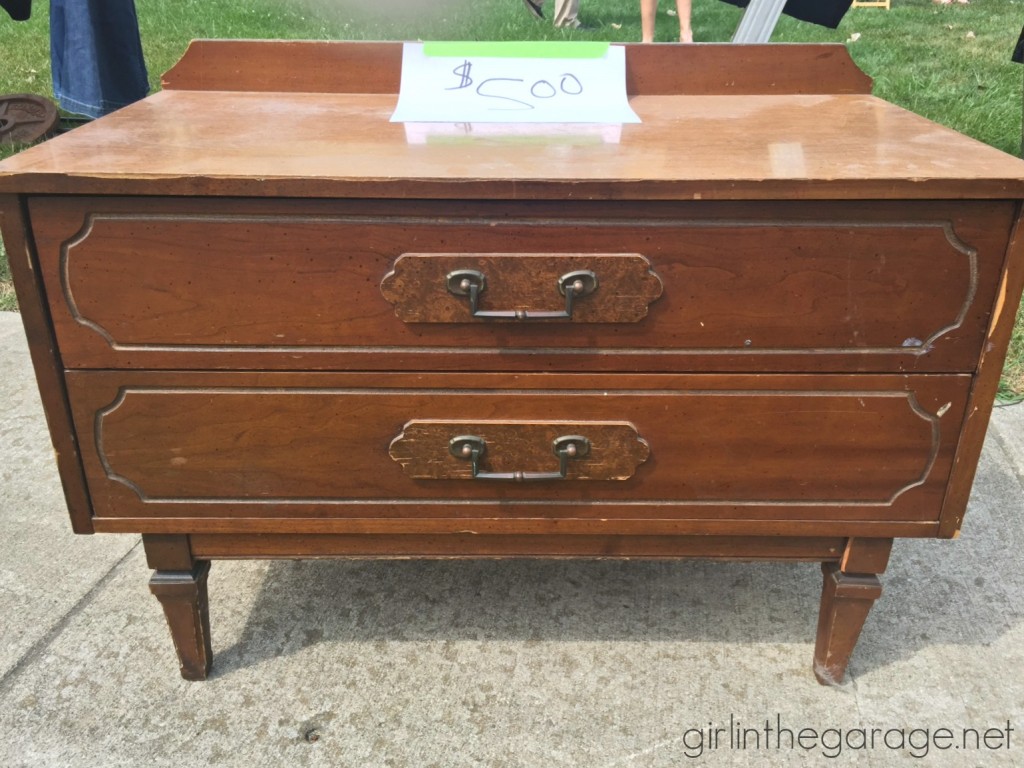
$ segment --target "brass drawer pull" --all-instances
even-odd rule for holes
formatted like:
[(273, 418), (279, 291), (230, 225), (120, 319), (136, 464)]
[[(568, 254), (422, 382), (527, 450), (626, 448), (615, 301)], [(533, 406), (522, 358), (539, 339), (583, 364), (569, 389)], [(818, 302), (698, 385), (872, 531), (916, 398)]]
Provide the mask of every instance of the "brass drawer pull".
[(558, 278), (557, 286), (559, 291), (565, 298), (565, 311), (499, 310), (480, 310), (479, 305), (480, 295), (487, 290), (486, 275), (476, 270), (463, 269), (450, 272), (446, 277), (447, 288), (449, 292), (457, 296), (465, 296), (469, 298), (471, 316), (475, 318), (488, 318), (526, 320), (572, 319), (575, 300), (594, 293), (598, 287), (598, 279), (594, 272), (587, 270), (580, 270), (567, 273)]
[(471, 462), (473, 479), (523, 482), (565, 479), (567, 475), (569, 462), (587, 456), (590, 451), (590, 441), (585, 437), (577, 435), (560, 436), (554, 440), (552, 446), (553, 452), (559, 459), (559, 470), (554, 472), (484, 472), (479, 469), (480, 460), (486, 451), (486, 442), (478, 436), (465, 435), (452, 438), (449, 444), (449, 451), (454, 456)]
[[(416, 419), (407, 422), (389, 445), (389, 456), (401, 466), (406, 476), (415, 480), (465, 481), (479, 479), (518, 481), (549, 480), (592, 481), (624, 481), (632, 477), (649, 455), (649, 446), (631, 422), (586, 420), (573, 421)], [(521, 467), (548, 468), (546, 472), (513, 471)], [(557, 472), (553, 465), (550, 450), (557, 459)]]
[(469, 251), (449, 253), (402, 253), (380, 283), (381, 296), (395, 307), (395, 316), (405, 323), (433, 323), (479, 325), (515, 324), (525, 329), (520, 332), (529, 335), (529, 329), (545, 322), (558, 324), (637, 323), (647, 317), (650, 304), (662, 296), (662, 281), (645, 257), (636, 253), (498, 253)]

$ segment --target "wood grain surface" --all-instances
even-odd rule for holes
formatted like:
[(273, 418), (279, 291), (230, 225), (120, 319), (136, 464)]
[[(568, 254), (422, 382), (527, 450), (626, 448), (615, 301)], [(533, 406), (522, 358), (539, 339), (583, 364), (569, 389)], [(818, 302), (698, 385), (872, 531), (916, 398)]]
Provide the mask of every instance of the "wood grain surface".
[(963, 522), (989, 422), (996, 397), (1011, 336), (1014, 331), (1018, 309), (1024, 287), (1024, 207), (1018, 205), (1018, 215), (1006, 254), (1001, 281), (995, 298), (985, 342), (981, 349), (969, 407), (950, 482), (950, 488), (943, 506), (941, 533), (942, 537), (953, 537), (959, 534)]
[[(32, 200), (31, 211), (51, 309), (67, 367), (390, 369), (793, 371), (973, 371), (994, 303), (1014, 210), (1011, 204), (667, 204), (642, 206), (564, 202), (555, 212), (538, 203), (464, 204), (456, 216), (443, 204), (314, 203), (309, 201), (196, 202), (50, 198)], [(426, 247), (477, 254), (562, 254), (543, 257), (480, 256), (471, 262), (493, 271), (484, 299), (487, 307), (555, 306), (561, 298), (552, 284), (571, 249), (573, 266), (598, 266), (608, 251), (640, 253), (663, 282), (663, 292), (640, 321), (594, 326), (589, 322), (498, 323), (470, 319), (465, 299), (448, 295), (443, 286), (446, 267), (472, 263), (441, 256), (436, 275), (403, 280), (386, 277), (403, 253)], [(621, 294), (653, 296), (658, 285), (645, 269), (630, 276), (605, 275), (597, 292), (578, 301), (581, 317), (592, 319)], [(377, 288), (383, 278), (390, 298), (417, 283), (422, 308), (457, 323), (404, 323)], [(530, 259), (551, 261), (553, 272), (523, 285), (523, 266)]]
[[(173, 87), (0, 163), (0, 192), (47, 194), (123, 194), (330, 198), (547, 199), (964, 199), (966, 183), (971, 198), (1012, 199), (1024, 196), (1024, 162), (868, 95), (868, 82), (838, 46), (733, 46), (628, 47), (632, 107), (643, 122), (607, 128), (568, 123), (488, 128), (442, 124), (392, 124), (399, 50), (397, 44), (321, 43), (203, 44), (168, 80)], [(287, 125), (288, 141), (266, 125)], [(177, 90), (175, 85), (216, 90)]]
[(79, 454), (77, 435), (73, 427), (62, 362), (46, 300), (46, 288), (41, 277), (34, 247), (28, 211), (24, 199), (11, 195), (0, 195), (0, 227), (10, 269), (14, 278), (21, 319), (24, 327), (34, 370), (61, 480), (63, 491), (73, 531), (83, 534), (92, 533), (92, 508)]
[[(212, 517), (457, 518), (506, 517), (718, 519), (936, 521), (970, 383), (968, 376), (860, 376), (853, 391), (848, 376), (668, 376), (340, 374), (206, 374), (79, 372), (68, 375), (77, 427), (92, 436), (82, 449), (98, 517)], [(410, 420), (500, 421), (629, 421), (650, 446), (650, 457), (630, 480), (512, 484), (409, 479), (387, 451), (394, 437)]]
[(882, 588), (879, 580), (875, 574), (849, 575), (841, 571), (836, 563), (822, 563), (823, 586), (816, 637), (813, 667), (814, 673), (819, 682), (825, 685), (837, 685), (843, 681), (848, 663), (873, 604), (882, 595)]
[[(365, 42), (193, 40), (180, 61), (161, 78), (164, 90), (191, 90), (324, 93), (398, 93), (402, 53), (402, 42)], [(871, 80), (855, 66), (844, 45), (739, 46), (730, 44), (704, 44), (696, 46), (646, 46), (626, 43), (627, 89), (629, 94), (729, 94), (870, 93)]]
[(625, 557), (638, 558), (677, 557), (827, 561), (837, 559), (845, 549), (844, 538), (827, 538), (696, 536), (511, 535), (507, 536), (468, 534), (426, 535), (236, 535), (198, 534), (190, 537), (192, 551), (198, 558), (378, 557)]
[(553, 536), (567, 542), (574, 536), (591, 535), (604, 537), (665, 536), (790, 537), (796, 538), (837, 537), (904, 537), (925, 538), (937, 536), (938, 522), (879, 521), (832, 517), (824, 514), (812, 519), (752, 519), (727, 510), (712, 518), (669, 519), (659, 518), (560, 518), (545, 514), (537, 517), (480, 517), (469, 519), (457, 517), (410, 518), (379, 516), (386, 509), (369, 506), (365, 511), (370, 517), (337, 518), (319, 517), (233, 517), (96, 517), (93, 522), (96, 532), (111, 533), (241, 535), (267, 536), (302, 534), (314, 535), (398, 536), (417, 535), (442, 536), (457, 535), (476, 536)]

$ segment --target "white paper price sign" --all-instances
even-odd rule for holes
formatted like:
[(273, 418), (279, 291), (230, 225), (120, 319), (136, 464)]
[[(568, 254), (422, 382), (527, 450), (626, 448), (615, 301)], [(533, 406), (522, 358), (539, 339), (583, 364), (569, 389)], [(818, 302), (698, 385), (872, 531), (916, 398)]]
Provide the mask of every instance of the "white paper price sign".
[(448, 43), (406, 43), (404, 47), (399, 100), (390, 122), (613, 123), (639, 123), (639, 119), (628, 104), (625, 81), (625, 49), (605, 43), (571, 42), (452, 42)]

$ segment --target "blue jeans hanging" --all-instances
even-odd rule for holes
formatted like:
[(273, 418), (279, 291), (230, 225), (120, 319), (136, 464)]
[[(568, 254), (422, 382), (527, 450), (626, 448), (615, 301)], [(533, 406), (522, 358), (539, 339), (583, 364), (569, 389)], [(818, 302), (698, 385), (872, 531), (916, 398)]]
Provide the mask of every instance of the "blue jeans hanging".
[(148, 78), (143, 55), (134, 0), (51, 0), (50, 13), (51, 58), (54, 93), (62, 108), (72, 113), (98, 117), (142, 98), (149, 92)]

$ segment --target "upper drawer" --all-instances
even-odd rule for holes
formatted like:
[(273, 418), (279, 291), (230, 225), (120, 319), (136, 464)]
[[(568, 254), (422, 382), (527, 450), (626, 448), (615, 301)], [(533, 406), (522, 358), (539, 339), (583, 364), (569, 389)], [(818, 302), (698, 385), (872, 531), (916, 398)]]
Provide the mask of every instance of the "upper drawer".
[(41, 198), (30, 201), (36, 244), (65, 365), (74, 368), (370, 369), (800, 371), (968, 371), (974, 369), (994, 304), (1012, 216), (1011, 204), (968, 202), (900, 203), (651, 204), (573, 203), (450, 204), (417, 202), (237, 201)]

